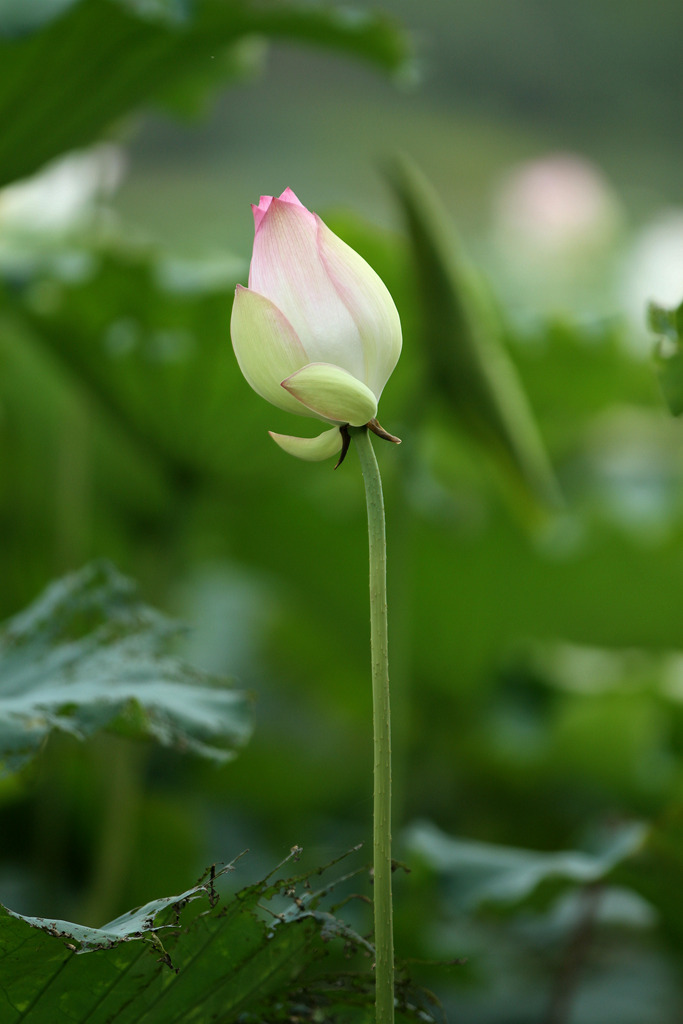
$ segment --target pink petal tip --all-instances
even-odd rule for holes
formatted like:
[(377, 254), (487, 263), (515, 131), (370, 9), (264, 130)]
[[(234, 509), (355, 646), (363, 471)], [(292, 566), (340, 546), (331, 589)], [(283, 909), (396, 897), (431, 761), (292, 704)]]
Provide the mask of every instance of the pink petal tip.
[(263, 219), (273, 200), (273, 196), (261, 196), (258, 206), (254, 204), (250, 204), (253, 212), (255, 231), (257, 231)]
[(279, 200), (293, 204), (305, 208), (291, 188), (287, 187), (281, 194), (279, 197)]
[(281, 202), (293, 206), (297, 207), (304, 212), (307, 217), (315, 222), (315, 215), (302, 204), (291, 188), (287, 187), (278, 198), (271, 196), (261, 196), (258, 206), (252, 203), (252, 208), (254, 219), (255, 232), (259, 232), (258, 231), (266, 214), (273, 204)]

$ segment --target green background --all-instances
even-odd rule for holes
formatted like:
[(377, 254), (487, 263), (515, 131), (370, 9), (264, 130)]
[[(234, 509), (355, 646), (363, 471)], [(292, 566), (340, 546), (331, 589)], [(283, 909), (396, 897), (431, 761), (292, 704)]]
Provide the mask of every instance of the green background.
[[(683, 581), (683, 436), (662, 402), (643, 317), (631, 318), (629, 273), (644, 226), (682, 202), (679, 43), (683, 17), (678, 3), (387, 2), (386, 47), (363, 43), (352, 14), (327, 29), (302, 29), (316, 5), (304, 5), (285, 34), (271, 4), (127, 4), (151, 39), (138, 58), (132, 34), (116, 47), (102, 27), (116, 0), (80, 0), (91, 28), (65, 34), (52, 64), (19, 51), (57, 26), (39, 22), (29, 35), (15, 34), (8, 3), (0, 64), (0, 109), (9, 128), (0, 147), (3, 181), (39, 169), (44, 158), (107, 135), (124, 148), (127, 171), (116, 193), (87, 221), (59, 234), (10, 222), (0, 195), (0, 611), (7, 617), (26, 605), (49, 580), (102, 556), (139, 581), (145, 599), (190, 624), (183, 651), (198, 667), (230, 676), (255, 695), (253, 740), (234, 763), (221, 768), (109, 735), (84, 744), (55, 735), (32, 766), (0, 783), (0, 898), (15, 910), (100, 924), (135, 904), (188, 887), (204, 867), (250, 849), (243, 875), (250, 882), (298, 843), (311, 867), (370, 837), (371, 725), (364, 504), (355, 455), (338, 470), (289, 459), (268, 440), (267, 429), (296, 433), (298, 424), (251, 393), (232, 356), (228, 329), (233, 285), (246, 280), (252, 233), (249, 203), (289, 186), (375, 266), (396, 298), (404, 327), (404, 354), (381, 400), (380, 419), (404, 444), (376, 446), (386, 490), (394, 730), (396, 852), (414, 871), (396, 876), (398, 954), (432, 960), (469, 956), (467, 967), (423, 970), (456, 1021), (664, 1022), (678, 1020), (681, 929), (679, 812), (683, 739), (680, 594)], [(478, 330), (491, 335), (513, 363), (564, 499), (561, 508), (544, 509), (528, 478), (500, 452), (499, 438), (469, 387), (438, 383), (438, 359), (456, 364), (462, 336), (428, 344), (446, 307), (416, 270), (401, 202), (386, 167), (399, 151), (417, 161), (441, 195), (440, 226), (457, 224), (483, 286), (470, 308)], [(603, 835), (638, 819), (652, 824), (652, 848), (605, 889), (563, 1009), (555, 1011), (583, 917), (584, 886), (572, 884), (564, 897), (493, 913), (459, 907), (448, 870), (438, 871), (408, 838), (418, 819), (460, 838), (546, 851), (599, 848)], [(616, 213), (612, 230), (583, 248), (536, 250), (525, 236), (512, 251), (497, 232), (496, 196), (513, 167), (558, 152), (578, 153), (603, 173)], [(187, 68), (155, 34), (168, 16), (189, 31), (207, 10), (208, 23)], [(228, 62), (217, 24), (227, 11), (244, 28)]]

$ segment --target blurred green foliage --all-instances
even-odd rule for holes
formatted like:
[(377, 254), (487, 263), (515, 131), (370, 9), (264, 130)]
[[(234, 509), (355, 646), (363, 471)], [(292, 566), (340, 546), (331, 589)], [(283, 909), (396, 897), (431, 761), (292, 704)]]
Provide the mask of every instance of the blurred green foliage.
[[(443, 212), (403, 188), (402, 207), (415, 215), (405, 227), (398, 202), (392, 231), (339, 211), (325, 219), (380, 272), (398, 303), (406, 337), (403, 357), (382, 398), (381, 422), (404, 439), (401, 448), (378, 445), (388, 511), (397, 852), (414, 870), (397, 874), (397, 950), (418, 959), (468, 957), (467, 965), (422, 969), (458, 1020), (660, 1024), (680, 1019), (683, 928), (681, 807), (683, 732), (680, 590), (683, 580), (683, 438), (665, 411), (653, 368), (629, 347), (621, 321), (554, 318), (520, 326), (479, 287), (451, 240)], [(181, 892), (206, 864), (252, 848), (238, 870), (250, 880), (298, 842), (311, 869), (370, 835), (371, 722), (367, 661), (366, 542), (361, 477), (352, 457), (336, 473), (287, 458), (266, 437), (267, 428), (291, 432), (291, 420), (250, 393), (232, 358), (227, 330), (234, 284), (246, 280), (246, 263), (229, 258), (187, 262), (138, 240), (102, 210), (61, 232), (16, 226), (7, 192), (0, 199), (0, 610), (5, 618), (26, 605), (50, 579), (104, 556), (139, 581), (146, 598), (193, 624), (183, 652), (205, 671), (229, 674), (256, 695), (254, 738), (233, 764), (222, 769), (115, 736), (79, 745), (71, 737), (53, 736), (34, 764), (0, 783), (2, 901), (19, 912), (73, 918), (94, 926), (161, 893)], [(359, 54), (395, 71), (405, 59), (405, 37), (384, 19), (304, 5), (79, 1), (42, 23), (0, 22), (0, 101), (10, 128), (0, 140), (0, 173), (7, 183), (70, 147), (124, 134), (122, 118), (154, 100), (192, 109), (241, 66), (233, 47), (247, 35), (286, 36)], [(440, 867), (427, 841), (420, 852), (406, 830), (418, 818), (456, 839), (492, 845), (512, 872), (558, 850), (595, 862), (623, 836), (644, 836), (591, 877), (563, 876), (550, 901), (532, 899), (501, 908), (471, 895), (467, 907), (453, 898), (460, 861)], [(518, 499), (522, 440), (532, 438), (534, 467), (558, 485), (564, 504), (531, 519)], [(489, 364), (466, 331), (456, 332), (457, 294), (466, 295), (464, 322), (501, 356)], [(452, 368), (475, 363), (474, 383), (464, 390)], [(348, 905), (352, 926), (369, 930), (361, 901)], [(496, 403), (507, 385), (515, 390), (514, 414)], [(437, 340), (434, 325), (452, 326)]]
[(654, 334), (661, 336), (656, 352), (656, 364), (664, 397), (672, 413), (679, 417), (683, 412), (683, 303), (673, 309), (666, 309), (653, 302), (649, 306), (648, 315), (649, 325)]

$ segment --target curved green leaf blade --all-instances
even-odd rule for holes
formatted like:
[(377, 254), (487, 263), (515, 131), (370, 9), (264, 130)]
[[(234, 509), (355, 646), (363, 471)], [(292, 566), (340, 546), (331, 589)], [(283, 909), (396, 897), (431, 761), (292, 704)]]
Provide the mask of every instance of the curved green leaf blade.
[[(226, 51), (253, 34), (295, 39), (349, 51), (396, 71), (406, 62), (407, 47), (405, 38), (388, 19), (366, 13), (354, 18), (337, 9), (278, 2), (257, 3), (252, 0), (199, 0), (191, 5), (168, 3), (151, 5), (122, 0), (78, 0), (62, 8), (60, 16), (42, 21), (24, 16), (24, 34), (16, 34), (22, 26), (13, 7), (0, 24), (0, 186), (33, 173), (47, 161), (71, 149), (86, 146), (102, 136), (118, 119), (146, 104), (162, 100), (168, 90), (181, 105), (184, 84), (196, 105), (197, 78), (204, 80), (210, 65), (225, 75), (232, 63), (223, 59)], [(213, 72), (205, 85), (215, 85)]]
[(446, 213), (430, 184), (411, 162), (403, 158), (390, 168), (390, 178), (404, 213), (412, 249), (417, 291), (422, 308), (421, 337), (433, 394), (440, 395), (448, 411), (498, 462), (533, 501), (552, 506), (560, 505), (558, 489), (532, 413), (512, 361), (503, 345), (500, 328), (463, 259)]
[(104, 728), (133, 736), (151, 738), (167, 746), (222, 762), (232, 759), (249, 738), (251, 728), (247, 696), (205, 673), (199, 672), (168, 653), (169, 642), (181, 632), (181, 627), (138, 600), (133, 583), (102, 561), (51, 584), (30, 607), (7, 622), (0, 630), (0, 774), (15, 770), (32, 757), (52, 730), (61, 730), (83, 739)]

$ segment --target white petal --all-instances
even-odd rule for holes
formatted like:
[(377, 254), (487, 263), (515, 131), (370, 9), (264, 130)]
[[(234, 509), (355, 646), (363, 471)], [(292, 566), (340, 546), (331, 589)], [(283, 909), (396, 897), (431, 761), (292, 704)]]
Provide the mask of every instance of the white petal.
[(334, 363), (360, 379), (364, 378), (365, 368), (361, 338), (357, 325), (330, 278), (318, 246), (319, 219), (303, 207), (289, 201), (274, 198), (261, 218), (255, 238), (248, 287), (270, 299), (289, 320), (306, 352), (308, 362), (321, 361)]
[(271, 437), (286, 453), (307, 461), (322, 461), (338, 453), (342, 446), (342, 437), (338, 427), (334, 427), (313, 438), (285, 435), (269, 431)]
[(282, 387), (318, 416), (342, 424), (348, 423), (354, 426), (362, 426), (375, 417), (377, 410), (377, 401), (373, 393), (367, 386), (340, 367), (327, 363), (311, 363), (291, 375), (282, 382)]
[(334, 285), (340, 298), (352, 316), (360, 334), (364, 359), (364, 370), (362, 378), (378, 399), (399, 358), (402, 345), (401, 325), (397, 309), (389, 292), (382, 280), (360, 255), (331, 231), (323, 222), (319, 221), (319, 249), (330, 279)]
[(287, 411), (302, 415), (313, 415), (280, 386), (280, 382), (309, 361), (292, 326), (272, 302), (264, 296), (238, 285), (234, 299), (231, 322), (231, 334), (233, 346), (240, 368), (247, 381), (256, 392), (272, 404)]

